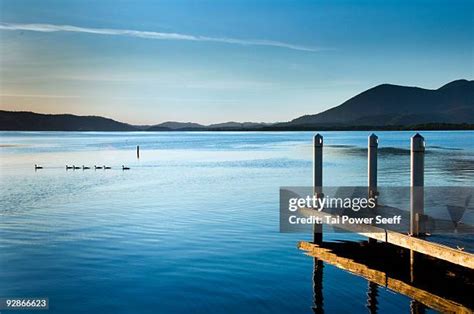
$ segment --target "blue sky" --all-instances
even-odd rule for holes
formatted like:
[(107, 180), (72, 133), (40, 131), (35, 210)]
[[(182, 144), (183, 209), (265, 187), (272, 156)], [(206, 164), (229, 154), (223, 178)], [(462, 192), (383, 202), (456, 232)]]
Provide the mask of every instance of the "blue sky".
[(0, 100), (2, 109), (57, 113), (96, 114), (136, 124), (151, 124), (170, 120), (209, 123), (227, 121), (286, 121), (304, 114), (313, 114), (337, 105), (365, 89), (384, 83), (436, 88), (450, 81), (461, 78), (474, 79), (474, 1), (412, 1), (303, 1), (185, 1), (179, 0), (157, 1), (48, 1), (0, 0)]

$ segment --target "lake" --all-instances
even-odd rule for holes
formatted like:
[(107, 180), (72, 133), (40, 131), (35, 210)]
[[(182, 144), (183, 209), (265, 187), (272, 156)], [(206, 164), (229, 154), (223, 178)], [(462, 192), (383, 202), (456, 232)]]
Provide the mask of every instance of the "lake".
[[(132, 132), (128, 133), (74, 132), (0, 132), (0, 175), (2, 186), (0, 201), (0, 297), (49, 297), (50, 313), (207, 313), (211, 312), (232, 313), (270, 312), (275, 313), (311, 313), (313, 304), (313, 260), (295, 247), (299, 240), (311, 240), (312, 234), (279, 233), (279, 186), (308, 186), (312, 184), (312, 132)], [(422, 132), (427, 142), (425, 183), (436, 186), (472, 186), (474, 171), (474, 131), (454, 131), (450, 132)], [(324, 185), (365, 185), (367, 168), (366, 149), (368, 132), (322, 132), (325, 140), (324, 161)], [(367, 312), (367, 281), (327, 264), (324, 270), (324, 311), (329, 312)], [(409, 152), (411, 132), (377, 132), (379, 139), (379, 186), (409, 186)], [(410, 299), (380, 286), (378, 309), (384, 313), (407, 312), (410, 307)], [(65, 170), (65, 164), (80, 166), (108, 165), (111, 170)], [(358, 240), (356, 236), (345, 234), (325, 234), (325, 240), (347, 239)], [(34, 164), (40, 164), (45, 168), (35, 172)], [(136, 156), (136, 145), (140, 145), (140, 160)], [(130, 167), (130, 171), (122, 171), (122, 165)]]

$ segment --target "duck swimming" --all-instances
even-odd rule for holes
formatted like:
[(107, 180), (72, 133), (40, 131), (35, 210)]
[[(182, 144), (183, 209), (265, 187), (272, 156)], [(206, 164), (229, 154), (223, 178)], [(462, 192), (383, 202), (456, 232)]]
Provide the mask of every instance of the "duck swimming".
[(90, 169), (90, 167), (86, 166), (83, 165), (82, 168), (84, 170)]
[(124, 167), (126, 166), (122, 165), (122, 170), (130, 170), (130, 168), (128, 167)]
[(66, 170), (73, 169), (73, 166), (70, 166), (66, 165)]
[(39, 169), (43, 169), (43, 167), (39, 165), (35, 164), (35, 170)]
[(104, 164), (103, 168), (104, 170), (107, 169), (111, 169), (111, 167), (109, 166), (105, 166)]

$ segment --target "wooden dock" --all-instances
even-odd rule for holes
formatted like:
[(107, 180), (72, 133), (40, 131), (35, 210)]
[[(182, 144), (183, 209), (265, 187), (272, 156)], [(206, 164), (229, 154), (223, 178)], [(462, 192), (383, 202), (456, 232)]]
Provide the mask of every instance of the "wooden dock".
[[(414, 253), (422, 254), (465, 267), (471, 270), (474, 269), (474, 254), (462, 250), (457, 248), (452, 248), (438, 243), (430, 242), (424, 235), (420, 226), (426, 218), (424, 204), (424, 164), (425, 142), (423, 137), (418, 133), (410, 139), (411, 141), (410, 204), (409, 220), (410, 222), (409, 229), (411, 234), (405, 234), (370, 225), (337, 225), (342, 229), (368, 237), (372, 242), (377, 241), (386, 243), (410, 250), (413, 263)], [(318, 133), (314, 138), (314, 150), (313, 179), (314, 195), (318, 196), (322, 195), (323, 187), (323, 137)], [(377, 194), (377, 159), (378, 137), (373, 134), (368, 138), (368, 193), (369, 197)], [(321, 225), (314, 225), (314, 244), (319, 245), (322, 241), (322, 235), (323, 229)], [(312, 209), (300, 209), (305, 216), (327, 216), (332, 214)]]
[[(324, 313), (323, 280), (324, 262), (368, 280), (367, 307), (370, 313), (377, 313), (377, 288), (381, 286), (411, 298), (410, 313), (424, 313), (425, 306), (444, 313), (474, 313), (474, 300), (471, 295), (474, 290), (474, 254), (465, 251), (461, 248), (456, 248), (430, 241), (426, 230), (428, 225), (434, 225), (444, 232), (474, 234), (474, 226), (459, 223), (462, 216), (456, 222), (448, 220), (436, 219), (425, 214), (424, 165), (425, 142), (423, 137), (417, 134), (411, 138), (410, 212), (382, 204), (378, 204), (380, 200), (376, 197), (380, 191), (377, 185), (377, 159), (378, 137), (373, 134), (368, 138), (368, 177), (367, 196), (377, 199), (375, 208), (369, 214), (385, 214), (389, 213), (403, 216), (404, 225), (394, 231), (374, 225), (364, 224), (348, 224), (338, 223), (332, 227), (367, 237), (369, 241), (359, 242), (323, 242), (323, 223), (313, 224), (313, 242), (298, 242), (298, 248), (314, 258), (313, 282), (314, 296), (313, 313)], [(317, 134), (314, 139), (313, 188), (310, 197), (323, 198), (323, 137)], [(333, 218), (341, 217), (344, 211), (306, 208), (298, 208), (299, 217), (317, 217), (320, 222), (341, 221)], [(282, 189), (280, 195), (299, 198), (295, 191)], [(362, 217), (362, 213), (357, 214)]]

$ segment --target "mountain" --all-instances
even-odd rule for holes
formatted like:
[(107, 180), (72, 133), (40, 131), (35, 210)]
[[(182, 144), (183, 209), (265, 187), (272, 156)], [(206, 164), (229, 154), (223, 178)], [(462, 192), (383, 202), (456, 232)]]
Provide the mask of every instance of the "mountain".
[(131, 125), (106, 118), (97, 116), (80, 116), (68, 114), (42, 114), (30, 112), (18, 111), (8, 111), (0, 110), (0, 130), (39, 131), (135, 131), (138, 129)]
[(168, 121), (160, 124), (154, 125), (148, 128), (147, 131), (163, 131), (167, 130), (170, 131), (174, 130), (193, 129), (201, 129), (205, 127), (206, 126), (197, 123), (189, 122), (182, 122)]
[(299, 126), (378, 126), (411, 125), (433, 123), (444, 123), (457, 124), (461, 123), (474, 124), (474, 81), (458, 80), (447, 84), (435, 90), (386, 84), (380, 85), (363, 92), (346, 101), (342, 104), (318, 114), (306, 115), (280, 125), (292, 127)]
[(234, 130), (253, 129), (257, 129), (262, 127), (272, 125), (270, 124), (251, 122), (233, 122), (235, 121), (214, 124), (204, 125), (196, 123), (188, 122), (182, 122), (168, 121), (148, 128), (147, 131), (179, 131), (210, 130)]

